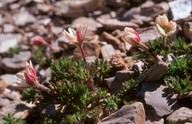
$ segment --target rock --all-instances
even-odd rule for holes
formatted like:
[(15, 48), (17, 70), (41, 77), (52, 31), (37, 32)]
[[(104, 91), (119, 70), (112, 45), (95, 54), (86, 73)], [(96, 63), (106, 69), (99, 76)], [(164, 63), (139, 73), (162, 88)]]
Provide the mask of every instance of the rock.
[(166, 121), (173, 123), (183, 123), (181, 124), (186, 123), (184, 124), (189, 123), (191, 124), (192, 122), (192, 109), (187, 108), (185, 107), (181, 107), (181, 108), (177, 110), (173, 113), (167, 117)]
[(87, 0), (79, 1), (71, 0), (69, 1), (59, 1), (55, 3), (54, 8), (55, 13), (57, 16), (61, 16), (65, 17), (74, 18), (82, 16), (84, 16), (90, 12), (91, 12), (100, 8), (103, 6), (104, 6), (104, 0)]
[(13, 15), (13, 20), (15, 25), (20, 26), (25, 26), (27, 24), (36, 22), (37, 20), (33, 15), (26, 11), (22, 12), (21, 12), (17, 14)]
[(157, 27), (151, 27), (146, 29), (142, 29), (138, 32), (142, 32), (140, 33), (139, 34), (140, 38), (143, 43), (148, 43), (146, 42), (152, 41), (161, 36), (158, 32), (156, 28)]
[(122, 108), (117, 111), (113, 113), (107, 117), (103, 119), (102, 120), (101, 124), (145, 124), (145, 111), (142, 103), (141, 102), (137, 102), (135, 103), (130, 105), (126, 105), (122, 107)]
[(10, 48), (14, 48), (21, 40), (22, 36), (19, 34), (0, 34), (0, 53), (4, 53), (8, 51)]
[(107, 42), (111, 44), (115, 47), (118, 47), (121, 42), (119, 39), (112, 35), (104, 31), (102, 34), (103, 37), (106, 41)]
[(126, 27), (136, 28), (139, 27), (137, 24), (131, 22), (125, 21), (120, 21), (116, 19), (105, 19), (100, 18), (96, 19), (102, 24), (103, 24), (103, 27), (107, 30), (112, 30), (121, 29), (121, 30), (125, 28)]
[(10, 86), (14, 85), (12, 84), (16, 82), (16, 78), (15, 74), (3, 74), (5, 75), (1, 75), (0, 78), (1, 79), (6, 82), (9, 86)]
[(190, 0), (176, 0), (169, 2), (169, 4), (173, 18), (174, 21), (178, 21), (179, 20), (184, 19), (191, 16), (191, 9), (192, 1)]
[[(115, 75), (115, 76), (113, 81), (112, 78), (109, 80), (107, 80), (108, 82), (105, 82), (109, 85), (109, 89), (110, 93), (115, 94), (122, 90), (123, 84), (125, 81), (129, 81), (131, 79), (135, 78), (135, 73), (132, 71), (125, 70), (121, 71), (117, 71)], [(110, 82), (108, 81), (112, 81)]]
[(101, 47), (101, 53), (103, 58), (106, 59), (110, 58), (111, 57), (115, 54), (115, 50), (112, 45), (108, 44)]
[(139, 76), (143, 71), (144, 67), (144, 63), (141, 61), (138, 62), (134, 63), (132, 67), (132, 71), (133, 70), (137, 73), (138, 73)]
[(183, 28), (185, 37), (191, 40), (192, 40), (192, 22), (186, 22), (185, 21), (184, 26)]
[(3, 32), (6, 33), (10, 33), (14, 32), (14, 28), (15, 29), (13, 25), (9, 24), (4, 24), (3, 27)]
[(15, 55), (11, 58), (4, 58), (2, 59), (1, 68), (5, 70), (7, 72), (12, 72), (10, 73), (14, 72), (17, 72), (22, 70), (25, 69), (25, 65), (26, 61), (28, 61), (31, 57), (31, 52), (29, 51), (25, 51), (21, 52), (18, 52), (20, 53)]
[(96, 31), (97, 29), (97, 27), (98, 23), (92, 18), (82, 17), (80, 17), (76, 19), (72, 22), (72, 27), (77, 29), (79, 27), (82, 25), (87, 25), (88, 26), (88, 30), (91, 31)]
[(52, 26), (51, 28), (51, 32), (56, 36), (57, 36), (62, 33), (63, 29), (64, 28)]
[(0, 78), (0, 93), (2, 93), (5, 89), (5, 88), (9, 87), (8, 86), (7, 82)]
[(158, 83), (143, 83), (141, 91), (140, 90), (139, 95), (144, 102), (145, 104), (152, 113), (152, 115), (159, 117), (162, 117), (170, 114), (178, 108), (177, 99), (176, 100), (176, 95), (173, 94), (167, 87), (162, 85)]
[(126, 57), (126, 59), (119, 54), (114, 54), (111, 59), (110, 62), (110, 63), (113, 68), (114, 69), (120, 71), (121, 70), (125, 70), (131, 67), (135, 61), (131, 58), (127, 59)]
[(159, 62), (157, 63), (151, 67), (147, 70), (142, 73), (137, 79), (138, 84), (139, 83), (146, 82), (156, 82), (160, 81), (160, 80), (166, 72), (168, 69), (168, 65), (166, 63), (162, 62)]
[(37, 8), (40, 12), (44, 13), (48, 13), (52, 11), (53, 11), (53, 6), (42, 3), (38, 3), (40, 4), (37, 4)]
[(169, 10), (169, 7), (167, 3), (165, 2), (163, 2), (159, 4), (154, 4), (154, 2), (152, 1), (146, 1), (141, 7), (141, 14), (142, 16), (151, 17), (153, 18), (159, 16), (157, 15), (161, 15), (165, 13)]
[[(99, 47), (98, 43), (90, 42), (85, 42), (83, 45), (83, 49), (86, 57), (89, 56), (94, 56), (98, 58), (100, 53), (100, 45)], [(82, 57), (82, 55), (79, 48), (77, 47), (74, 51), (74, 58), (77, 59), (81, 59)]]

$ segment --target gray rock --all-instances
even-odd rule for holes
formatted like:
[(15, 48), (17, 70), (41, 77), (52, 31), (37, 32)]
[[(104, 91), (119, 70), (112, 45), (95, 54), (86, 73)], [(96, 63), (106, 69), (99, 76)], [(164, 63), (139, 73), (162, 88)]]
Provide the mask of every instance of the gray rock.
[(160, 84), (156, 83), (143, 83), (141, 91), (139, 92), (139, 96), (141, 96), (141, 98), (152, 114), (153, 115), (159, 117), (163, 117), (163, 116), (171, 114), (172, 112), (176, 110), (178, 106), (177, 103), (176, 95), (175, 95), (169, 90), (164, 86)]
[(115, 50), (111, 44), (108, 44), (101, 47), (101, 53), (103, 58), (106, 59), (110, 58), (111, 57), (115, 54)]
[(103, 119), (102, 120), (101, 124), (145, 124), (145, 111), (142, 103), (141, 102), (137, 102), (135, 103), (130, 105), (126, 105), (124, 106), (120, 109), (114, 113), (113, 113), (107, 117)]
[(169, 5), (173, 16), (173, 20), (175, 21), (179, 20), (184, 19), (191, 16), (191, 9), (192, 1), (190, 0), (176, 0), (169, 2)]
[(134, 63), (132, 67), (133, 70), (138, 73), (139, 76), (143, 71), (144, 67), (144, 63), (141, 61)]
[(77, 28), (81, 26), (82, 25), (87, 25), (88, 26), (88, 30), (91, 31), (96, 31), (97, 29), (97, 27), (98, 23), (92, 18), (82, 17), (80, 17), (76, 19), (72, 22), (72, 27), (75, 28)]
[(25, 11), (23, 12), (21, 12), (17, 14), (13, 15), (13, 20), (15, 25), (20, 26), (25, 26), (26, 24), (33, 23), (37, 21), (36, 17), (29, 13), (30, 12)]
[(152, 41), (161, 36), (158, 32), (156, 28), (157, 27), (152, 27), (145, 29), (141, 29), (141, 32), (140, 30), (141, 33), (139, 33), (140, 38), (143, 43), (148, 43), (146, 42)]
[(126, 27), (136, 28), (139, 27), (137, 24), (127, 21), (120, 21), (116, 19), (106, 19), (98, 18), (97, 20), (102, 24), (105, 29), (109, 30), (124, 29)]
[(173, 113), (167, 117), (166, 121), (174, 123), (183, 123), (181, 124), (185, 123), (189, 123), (190, 121), (190, 124), (192, 123), (192, 109), (186, 108), (187, 107), (183, 107), (177, 110)]
[(4, 24), (3, 27), (3, 32), (5, 33), (9, 33), (13, 32), (15, 28), (14, 27), (13, 25), (9, 24)]
[(183, 28), (185, 37), (191, 40), (192, 40), (192, 22), (186, 22), (185, 21), (184, 26)]
[(105, 0), (86, 0), (80, 1), (72, 0), (68, 1), (70, 0), (66, 1), (59, 1), (55, 3), (54, 7), (54, 11), (56, 15), (61, 16), (72, 18), (81, 17), (79, 16), (84, 16), (89, 12), (91, 12), (98, 9), (104, 5), (103, 2)]
[(129, 81), (129, 80), (134, 78), (135, 77), (135, 73), (132, 71), (124, 70), (122, 71), (117, 71), (114, 78), (110, 78), (107, 80), (105, 80), (109, 87), (109, 89), (110, 93), (115, 94), (122, 90), (123, 84), (125, 81)]
[(1, 79), (6, 82), (9, 86), (10, 86), (14, 85), (12, 84), (16, 82), (16, 78), (15, 74), (3, 74), (5, 75), (1, 75), (0, 78)]
[(19, 34), (0, 34), (0, 53), (4, 53), (8, 51), (10, 48), (14, 48), (21, 40), (22, 36)]
[(14, 72), (17, 72), (22, 70), (25, 69), (25, 63), (27, 60), (28, 62), (31, 57), (31, 52), (29, 51), (24, 51), (22, 52), (18, 52), (20, 53), (15, 55), (11, 58), (4, 58), (2, 59), (1, 68), (5, 70), (7, 72), (12, 72), (10, 73)]
[(138, 84), (139, 83), (144, 82), (157, 82), (161, 79), (168, 69), (168, 65), (166, 63), (162, 62), (159, 62), (157, 63), (147, 70), (142, 73), (137, 79)]

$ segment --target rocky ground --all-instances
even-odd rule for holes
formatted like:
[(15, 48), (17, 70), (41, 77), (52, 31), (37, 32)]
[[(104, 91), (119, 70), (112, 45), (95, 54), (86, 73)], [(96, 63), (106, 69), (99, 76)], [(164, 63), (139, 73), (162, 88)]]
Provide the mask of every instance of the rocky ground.
[[(145, 43), (160, 36), (156, 29), (154, 21), (157, 16), (166, 13), (169, 19), (176, 21), (178, 25), (178, 29), (177, 36), (185, 37), (188, 41), (192, 40), (192, 27), (191, 8), (192, 4), (190, 0), (104, 0), (0, 0), (0, 7), (0, 71), (0, 119), (9, 113), (25, 118), (27, 115), (29, 109), (34, 106), (22, 102), (20, 99), (21, 96), (19, 91), (13, 87), (13, 83), (16, 81), (15, 74), (25, 68), (25, 62), (30, 60), (33, 54), (29, 43), (32, 37), (38, 35), (42, 36), (45, 40), (51, 44), (51, 49), (48, 54), (60, 52), (65, 56), (72, 57), (77, 59), (81, 58), (79, 50), (67, 42), (61, 32), (69, 27), (77, 28), (80, 24), (87, 24), (90, 31), (88, 36), (89, 42), (83, 45), (87, 59), (90, 62), (98, 58), (109, 60), (113, 66), (117, 69), (115, 76), (105, 79), (106, 83), (108, 83), (111, 93), (117, 93), (122, 86), (122, 82), (130, 79), (136, 75), (140, 75), (137, 79), (138, 81), (144, 84), (140, 92), (138, 93), (141, 98), (141, 102), (137, 102), (131, 105), (122, 107), (121, 109), (109, 116), (103, 119), (103, 124), (123, 122), (121, 123), (129, 123), (142, 124), (146, 123), (151, 124), (163, 124), (167, 120), (172, 120), (175, 122), (180, 119), (184, 123), (192, 123), (192, 110), (186, 107), (178, 108), (175, 96), (168, 97), (164, 86), (157, 82), (168, 69), (167, 63), (158, 63), (141, 75), (144, 69), (143, 67), (144, 62), (132, 60), (131, 56), (126, 53), (130, 49), (130, 45), (124, 43), (120, 37), (125, 26), (126, 27), (131, 27), (137, 30), (141, 38), (141, 41)], [(37, 64), (35, 68), (40, 70), (39, 75), (46, 78), (49, 72), (48, 68), (39, 69)], [(20, 52), (10, 56), (10, 48), (19, 48)], [(136, 72), (130, 70), (130, 68), (135, 68)]]

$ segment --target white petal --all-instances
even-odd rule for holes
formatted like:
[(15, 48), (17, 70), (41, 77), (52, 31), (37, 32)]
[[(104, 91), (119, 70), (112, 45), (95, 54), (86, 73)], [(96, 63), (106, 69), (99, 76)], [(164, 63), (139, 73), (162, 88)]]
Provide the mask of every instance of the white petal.
[(72, 28), (68, 28), (69, 33), (71, 37), (76, 37), (76, 31)]
[(157, 23), (156, 26), (158, 30), (158, 31), (161, 35), (165, 36), (165, 32)]

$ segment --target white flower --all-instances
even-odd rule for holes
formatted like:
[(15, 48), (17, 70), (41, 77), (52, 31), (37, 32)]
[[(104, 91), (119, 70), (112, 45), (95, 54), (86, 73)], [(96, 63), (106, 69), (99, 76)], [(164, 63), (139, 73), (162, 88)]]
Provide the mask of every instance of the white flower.
[(173, 35), (176, 31), (177, 26), (176, 22), (170, 21), (168, 19), (166, 15), (164, 14), (162, 15), (160, 15), (156, 18), (155, 23), (156, 21), (156, 26), (158, 30), (159, 33), (163, 36), (169, 36)]

